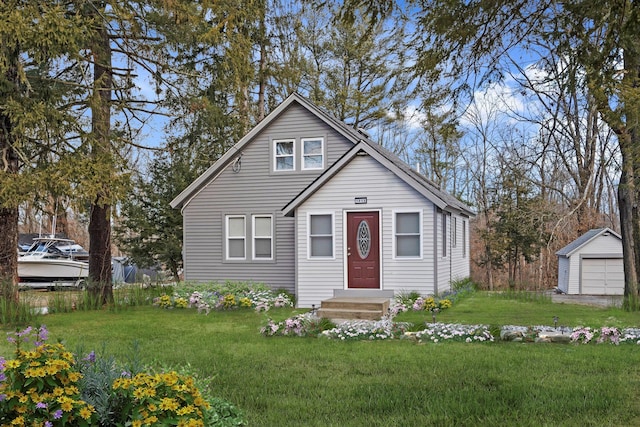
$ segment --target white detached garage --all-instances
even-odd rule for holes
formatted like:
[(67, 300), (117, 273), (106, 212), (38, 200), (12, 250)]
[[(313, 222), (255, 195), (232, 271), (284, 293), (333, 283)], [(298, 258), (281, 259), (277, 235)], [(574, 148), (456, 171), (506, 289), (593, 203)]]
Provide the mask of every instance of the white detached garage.
[(557, 252), (558, 260), (558, 288), (568, 294), (601, 295), (624, 295), (624, 277), (622, 243), (621, 236), (609, 228), (601, 228), (591, 230)]

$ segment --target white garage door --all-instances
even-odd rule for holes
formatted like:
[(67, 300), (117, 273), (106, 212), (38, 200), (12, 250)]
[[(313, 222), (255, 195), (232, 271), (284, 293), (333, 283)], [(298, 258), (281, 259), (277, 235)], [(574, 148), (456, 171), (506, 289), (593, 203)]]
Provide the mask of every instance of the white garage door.
[(596, 259), (586, 258), (582, 260), (582, 275), (581, 279), (582, 289), (581, 294), (606, 295), (622, 295), (624, 292), (624, 279), (623, 260), (620, 258)]

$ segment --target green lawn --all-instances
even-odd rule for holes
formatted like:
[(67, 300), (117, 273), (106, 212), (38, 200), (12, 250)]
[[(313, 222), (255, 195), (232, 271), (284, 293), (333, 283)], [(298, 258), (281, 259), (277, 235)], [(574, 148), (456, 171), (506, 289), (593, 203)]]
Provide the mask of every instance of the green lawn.
[[(558, 317), (558, 326), (562, 325), (570, 327), (583, 326), (600, 327), (604, 326), (617, 327), (640, 327), (640, 312), (627, 312), (615, 307), (609, 308), (600, 308), (577, 304), (553, 303), (547, 298), (538, 302), (528, 302), (521, 299), (512, 299), (504, 297), (497, 293), (493, 294), (486, 292), (475, 292), (469, 297), (456, 302), (455, 306), (438, 314), (436, 318), (438, 322), (471, 324), (532, 326), (537, 325), (554, 325), (554, 317)], [(415, 322), (422, 320), (432, 321), (432, 317), (411, 311), (398, 316), (398, 320), (403, 320)]]
[[(251, 426), (504, 426), (640, 426), (640, 346), (536, 344), (506, 343), (479, 344), (449, 343), (420, 345), (410, 341), (341, 342), (310, 338), (262, 337), (258, 331), (266, 316), (251, 311), (213, 312), (207, 316), (196, 314), (194, 310), (163, 310), (148, 306), (118, 312), (94, 311), (49, 315), (41, 319), (51, 332), (50, 341), (63, 340), (69, 349), (104, 350), (126, 361), (137, 341), (140, 357), (145, 363), (166, 366), (191, 365), (192, 370), (209, 379), (216, 395), (232, 402), (244, 410)], [(640, 326), (640, 314), (570, 305), (527, 303), (476, 293), (438, 315), (437, 321), (463, 323), (551, 325), (553, 316), (558, 316), (560, 324), (602, 326)], [(278, 309), (267, 313), (278, 320), (288, 317), (293, 310)], [(402, 316), (413, 321), (430, 320), (430, 315), (410, 313)], [(10, 356), (10, 348), (4, 340), (0, 345), (0, 355)]]

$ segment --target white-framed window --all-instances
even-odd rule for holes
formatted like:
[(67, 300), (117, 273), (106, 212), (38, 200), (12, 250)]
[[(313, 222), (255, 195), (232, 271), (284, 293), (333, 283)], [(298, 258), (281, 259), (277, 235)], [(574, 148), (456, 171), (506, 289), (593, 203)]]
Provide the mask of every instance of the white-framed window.
[(422, 258), (422, 219), (420, 211), (408, 211), (406, 212), (394, 212), (394, 252), (396, 258)]
[(311, 214), (308, 214), (308, 258), (334, 258), (334, 216), (330, 213), (323, 213)]
[(467, 239), (466, 235), (467, 233), (467, 223), (463, 218), (462, 223), (462, 258), (466, 257)]
[(226, 233), (226, 260), (246, 260), (246, 217), (243, 215), (227, 215), (225, 223)]
[(274, 171), (290, 171), (295, 170), (295, 139), (288, 139), (284, 140), (273, 140), (274, 150)]
[(302, 152), (302, 169), (305, 170), (324, 169), (324, 138), (301, 138)]
[(253, 260), (273, 260), (273, 217), (270, 215), (253, 215), (252, 218)]
[(443, 211), (441, 216), (442, 220), (441, 224), (442, 234), (441, 232), (442, 240), (442, 257), (446, 257), (447, 255), (447, 214)]
[(452, 239), (452, 247), (455, 248), (457, 247), (457, 217), (453, 216), (452, 219), (451, 231)]

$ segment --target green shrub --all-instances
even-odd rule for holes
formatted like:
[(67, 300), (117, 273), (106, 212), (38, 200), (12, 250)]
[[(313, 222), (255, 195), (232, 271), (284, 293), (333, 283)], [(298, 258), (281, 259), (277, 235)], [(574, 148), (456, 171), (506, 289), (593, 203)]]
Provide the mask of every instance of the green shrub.
[(398, 292), (395, 297), (396, 302), (403, 304), (407, 306), (411, 306), (415, 301), (416, 300), (421, 297), (420, 293), (416, 291), (409, 291), (411, 292), (403, 291)]
[(208, 400), (211, 406), (207, 411), (205, 415), (205, 426), (210, 427), (238, 427), (247, 425), (243, 412), (229, 402), (219, 398), (212, 398)]
[(92, 351), (82, 358), (78, 356), (85, 354), (81, 348), (76, 353), (78, 360), (78, 364), (82, 377), (78, 384), (83, 400), (94, 406), (98, 425), (106, 427), (116, 425), (117, 417), (128, 403), (127, 399), (117, 395), (113, 390), (112, 385), (118, 379), (124, 376), (130, 377), (142, 371), (139, 363), (136, 358), (138, 347), (134, 342), (134, 360), (124, 367), (112, 356), (106, 355), (104, 349), (99, 355)]
[(451, 290), (456, 292), (467, 291), (477, 291), (480, 286), (469, 277), (461, 279), (451, 281)]

